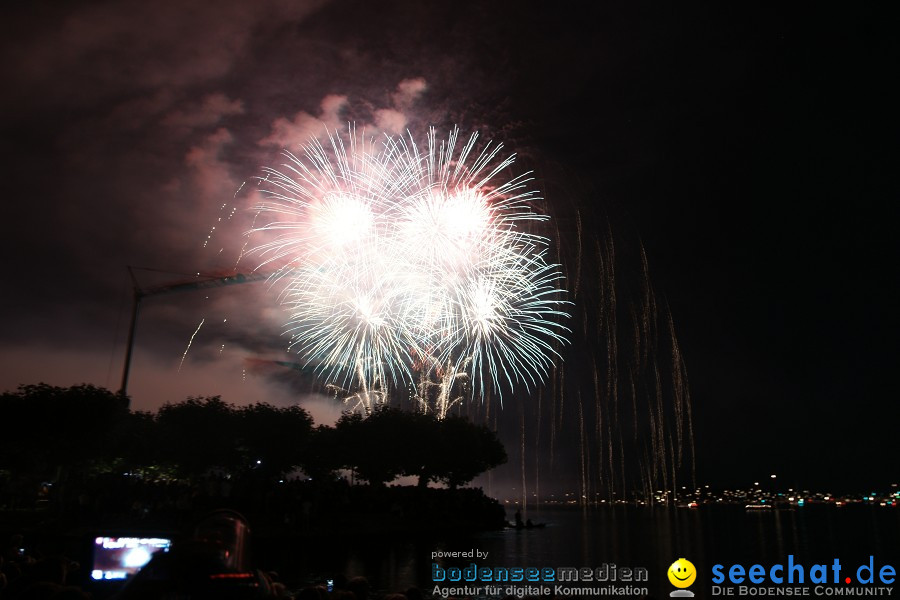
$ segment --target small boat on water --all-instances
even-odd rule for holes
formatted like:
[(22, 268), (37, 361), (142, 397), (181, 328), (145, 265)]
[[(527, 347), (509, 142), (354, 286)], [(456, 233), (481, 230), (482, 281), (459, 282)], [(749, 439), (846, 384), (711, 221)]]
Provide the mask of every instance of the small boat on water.
[(778, 501), (773, 504), (769, 503), (752, 503), (745, 506), (746, 511), (747, 510), (768, 512), (766, 511), (793, 511), (797, 508), (788, 502), (784, 501)]

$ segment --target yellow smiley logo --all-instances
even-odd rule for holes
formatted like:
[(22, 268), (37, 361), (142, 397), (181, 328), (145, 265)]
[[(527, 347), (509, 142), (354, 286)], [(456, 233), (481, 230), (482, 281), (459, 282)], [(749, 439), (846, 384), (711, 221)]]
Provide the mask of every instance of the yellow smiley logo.
[(693, 564), (689, 561), (683, 558), (678, 558), (669, 568), (667, 572), (668, 578), (672, 585), (678, 588), (687, 588), (695, 581), (697, 572)]

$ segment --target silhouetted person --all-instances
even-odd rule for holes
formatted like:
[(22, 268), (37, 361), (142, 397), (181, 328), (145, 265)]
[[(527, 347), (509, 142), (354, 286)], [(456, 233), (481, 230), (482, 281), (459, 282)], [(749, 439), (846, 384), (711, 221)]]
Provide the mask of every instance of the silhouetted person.
[(325, 600), (327, 597), (327, 593), (324, 588), (311, 586), (303, 589), (295, 596), (296, 600)]
[(369, 583), (365, 577), (354, 577), (347, 583), (347, 589), (353, 593), (357, 600), (367, 600), (369, 591)]
[(407, 600), (424, 600), (422, 592), (419, 588), (411, 587), (405, 593)]
[(226, 510), (214, 512), (197, 526), (191, 539), (174, 544), (169, 552), (156, 552), (148, 564), (129, 581), (118, 596), (119, 600), (156, 600), (162, 597), (185, 597), (245, 600), (277, 597), (278, 592), (266, 574), (250, 566), (248, 551), (250, 531), (245, 519), (238, 513)]

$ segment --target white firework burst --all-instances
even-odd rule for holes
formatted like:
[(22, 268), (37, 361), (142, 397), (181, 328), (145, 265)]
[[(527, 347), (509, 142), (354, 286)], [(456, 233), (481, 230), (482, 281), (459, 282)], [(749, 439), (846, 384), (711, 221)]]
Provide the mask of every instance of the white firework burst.
[(421, 151), (412, 137), (387, 137), (377, 142), (351, 130), (346, 139), (332, 134), (326, 147), (314, 138), (302, 146), (300, 154), (284, 153), (288, 160), (278, 169), (266, 169), (260, 181), (263, 199), (255, 208), (270, 221), (250, 232), (266, 239), (255, 247), (261, 267), (274, 268), (273, 282), (281, 288), (280, 300), (288, 312), (287, 326), (293, 349), (323, 378), (326, 385), (363, 391), (355, 397), (384, 397), (368, 393), (389, 384), (411, 385), (416, 375), (430, 377), (437, 364), (445, 391), (460, 376), (472, 382), (475, 393), (513, 388), (520, 384), (530, 388), (545, 378), (569, 330), (561, 324), (567, 316), (559, 266), (548, 260), (549, 241), (534, 230), (549, 217), (534, 211), (537, 193), (528, 189), (529, 174), (503, 179), (516, 156), (501, 157), (502, 145), (488, 143), (479, 148), (477, 133), (459, 147), (457, 129), (440, 142), (432, 128)]

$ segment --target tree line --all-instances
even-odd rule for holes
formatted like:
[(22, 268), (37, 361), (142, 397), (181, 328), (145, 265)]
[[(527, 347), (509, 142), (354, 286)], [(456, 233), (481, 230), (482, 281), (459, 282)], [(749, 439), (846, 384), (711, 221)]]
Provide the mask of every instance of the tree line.
[(147, 478), (193, 479), (210, 473), (273, 482), (299, 469), (312, 479), (335, 477), (344, 470), (374, 486), (382, 486), (401, 476), (416, 476), (420, 487), (436, 481), (452, 488), (464, 485), (480, 474), (507, 461), (506, 453), (496, 434), (486, 427), (452, 415), (440, 421), (430, 414), (412, 413), (384, 407), (365, 417), (357, 413), (345, 413), (334, 426), (316, 425), (308, 412), (299, 406), (279, 407), (263, 402), (240, 407), (225, 402), (219, 397), (191, 397), (179, 403), (164, 404), (156, 413), (129, 410), (123, 397), (103, 388), (86, 385), (65, 388), (40, 384), (23, 386), (0, 395), (0, 475), (21, 480), (52, 481), (110, 473), (132, 474)]

